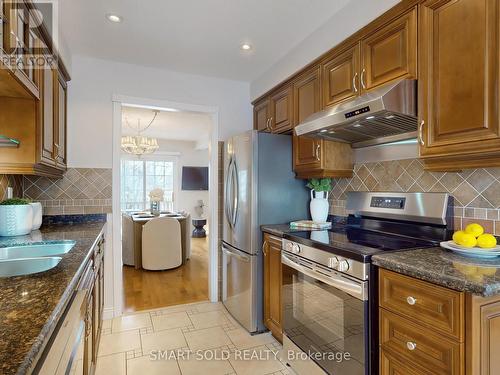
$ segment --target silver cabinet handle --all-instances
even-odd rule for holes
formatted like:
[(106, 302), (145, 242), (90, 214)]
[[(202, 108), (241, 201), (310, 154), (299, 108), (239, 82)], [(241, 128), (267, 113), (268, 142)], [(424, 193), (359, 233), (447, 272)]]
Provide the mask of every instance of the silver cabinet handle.
[(321, 145), (318, 143), (316, 147), (315, 154), (315, 158), (316, 156), (317, 161), (320, 161), (320, 153)]
[(417, 345), (416, 343), (409, 341), (406, 343), (408, 350), (413, 351), (416, 349)]
[(408, 304), (411, 305), (415, 305), (417, 301), (418, 300), (411, 296), (408, 296), (407, 299), (406, 298)]
[(270, 124), (269, 128), (270, 126), (270, 131), (273, 131), (273, 117), (270, 117), (269, 121), (270, 119), (269, 126)]
[(354, 91), (355, 92), (357, 93), (358, 91), (358, 89), (356, 85), (356, 80), (358, 75), (357, 71), (353, 77), (352, 82), (352, 83)]
[(426, 121), (422, 120), (419, 125), (419, 133), (418, 138), (419, 136), (419, 143), (422, 145), (420, 146), (425, 146), (425, 143), (423, 133), (423, 129), (425, 122)]
[(360, 79), (362, 88), (365, 89), (366, 89), (366, 86), (364, 80), (364, 75), (366, 71), (363, 67), (363, 69), (361, 73)]
[(270, 118), (268, 118), (266, 122), (266, 129), (270, 131), (271, 131), (270, 124)]
[(267, 242), (265, 239), (262, 246), (262, 251), (264, 256), (267, 256)]

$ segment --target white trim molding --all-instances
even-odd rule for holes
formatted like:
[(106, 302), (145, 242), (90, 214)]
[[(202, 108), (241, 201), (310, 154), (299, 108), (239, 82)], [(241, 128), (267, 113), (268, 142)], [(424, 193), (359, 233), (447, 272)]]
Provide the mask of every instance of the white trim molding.
[(113, 306), (106, 306), (107, 315), (121, 316), (123, 309), (123, 292), (122, 271), (120, 189), (120, 160), (122, 156), (121, 149), (121, 132), (122, 106), (128, 106), (143, 107), (171, 111), (191, 111), (205, 113), (211, 115), (211, 122), (209, 150), (209, 186), (214, 188), (209, 188), (209, 204), (211, 208), (208, 223), (210, 229), (209, 244), (209, 297), (212, 302), (218, 301), (218, 190), (218, 145), (219, 111), (218, 107), (173, 102), (164, 100), (141, 98), (119, 95), (112, 95), (113, 113), (113, 166), (112, 170), (113, 176), (113, 220), (112, 236), (113, 242), (112, 257), (113, 289), (112, 294)]

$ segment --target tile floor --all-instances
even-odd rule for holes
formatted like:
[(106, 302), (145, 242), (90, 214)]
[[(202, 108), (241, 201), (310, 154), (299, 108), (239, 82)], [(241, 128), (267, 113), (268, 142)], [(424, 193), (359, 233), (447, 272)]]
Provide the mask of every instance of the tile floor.
[(206, 375), (224, 375), (228, 374), (247, 375), (286, 375), (291, 374), (279, 359), (282, 347), (269, 333), (251, 336), (232, 318), (221, 303), (202, 302), (175, 306), (130, 314), (104, 322), (96, 370), (96, 375), (167, 375), (171, 374), (194, 375), (202, 373)]

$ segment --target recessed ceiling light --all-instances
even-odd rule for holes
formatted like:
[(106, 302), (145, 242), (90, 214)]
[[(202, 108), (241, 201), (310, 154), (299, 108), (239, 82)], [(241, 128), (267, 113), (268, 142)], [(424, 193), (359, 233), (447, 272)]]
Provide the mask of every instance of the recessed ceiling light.
[(114, 14), (106, 14), (106, 18), (110, 21), (114, 23), (118, 23), (122, 22), (122, 17), (119, 16)]
[(250, 44), (246, 43), (245, 43), (241, 45), (241, 49), (245, 51), (248, 51), (252, 49), (252, 46)]
[(354, 124), (353, 127), (358, 128), (362, 126), (361, 124), (357, 123), (358, 124)]
[(319, 131), (322, 133), (327, 132), (327, 129), (323, 129)]
[(366, 120), (374, 119), (376, 117), (374, 116), (370, 116), (366, 117)]

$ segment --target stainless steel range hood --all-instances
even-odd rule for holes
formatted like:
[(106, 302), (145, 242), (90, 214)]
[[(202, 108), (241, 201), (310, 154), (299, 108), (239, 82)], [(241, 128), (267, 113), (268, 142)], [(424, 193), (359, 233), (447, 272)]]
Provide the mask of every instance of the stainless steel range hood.
[(360, 96), (350, 101), (339, 104), (310, 116), (302, 123), (295, 127), (295, 134), (300, 135), (308, 135), (352, 144), (352, 148), (358, 148), (415, 138), (417, 137), (417, 115), (416, 90), (417, 84), (416, 80), (405, 79), (375, 89)]

